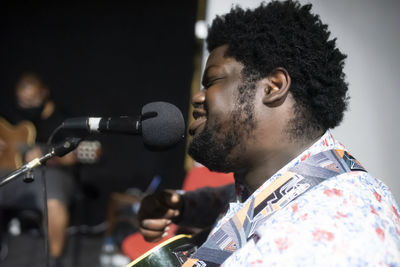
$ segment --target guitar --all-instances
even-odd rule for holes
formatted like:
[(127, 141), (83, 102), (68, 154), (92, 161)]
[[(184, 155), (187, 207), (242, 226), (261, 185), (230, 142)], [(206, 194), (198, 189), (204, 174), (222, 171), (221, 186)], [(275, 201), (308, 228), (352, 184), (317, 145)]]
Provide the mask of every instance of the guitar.
[(167, 267), (174, 267), (181, 266), (186, 260), (197, 248), (189, 242), (191, 235), (180, 234), (169, 239), (163, 242), (150, 250), (126, 266), (124, 267), (156, 267), (160, 266)]
[(21, 146), (33, 146), (35, 142), (36, 134), (36, 130), (32, 122), (27, 121), (23, 121), (14, 126), (4, 119), (0, 117), (0, 139), (6, 144), (4, 150), (0, 148), (0, 169), (16, 169), (22, 166), (23, 160), (20, 151)]

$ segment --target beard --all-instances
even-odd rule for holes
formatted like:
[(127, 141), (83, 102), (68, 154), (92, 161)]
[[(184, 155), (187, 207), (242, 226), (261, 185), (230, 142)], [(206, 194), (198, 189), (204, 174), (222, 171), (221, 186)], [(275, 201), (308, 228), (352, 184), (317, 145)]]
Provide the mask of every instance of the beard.
[(211, 126), (208, 119), (202, 132), (195, 136), (189, 146), (188, 153), (193, 159), (207, 167), (212, 171), (221, 172), (233, 172), (239, 165), (241, 153), (232, 153), (234, 149), (243, 152), (245, 148), (243, 141), (249, 137), (256, 126), (254, 115), (254, 103), (255, 89), (254, 91), (255, 83), (244, 83), (238, 89), (240, 93), (235, 107), (228, 120), (224, 121), (218, 121)]
[(211, 130), (207, 122), (204, 130), (200, 134), (193, 138), (192, 142), (190, 144), (188, 152), (191, 157), (198, 162), (202, 164), (208, 168), (212, 171), (223, 172), (231, 172), (234, 166), (234, 159), (229, 160), (227, 155), (230, 155), (233, 148), (239, 145), (239, 135), (238, 131), (229, 131), (228, 129), (228, 134), (224, 136), (221, 132), (222, 126), (221, 124), (215, 125)]

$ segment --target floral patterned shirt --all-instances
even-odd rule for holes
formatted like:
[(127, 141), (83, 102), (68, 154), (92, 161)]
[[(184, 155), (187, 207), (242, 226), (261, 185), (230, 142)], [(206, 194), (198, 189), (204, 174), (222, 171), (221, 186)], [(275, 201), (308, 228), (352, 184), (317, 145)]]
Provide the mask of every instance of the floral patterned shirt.
[[(360, 171), (353, 171), (336, 176), (324, 181), (308, 191), (274, 214), (255, 229), (255, 234), (257, 238), (251, 239), (240, 249), (233, 253), (222, 265), (227, 267), (236, 266), (400, 266), (400, 227), (399, 208), (389, 188), (379, 180), (373, 177), (369, 173)], [(238, 202), (230, 204), (228, 212), (217, 224), (213, 232), (224, 222), (228, 220), (249, 200), (267, 187), (283, 173), (312, 155), (330, 149), (344, 149), (343, 145), (336, 141), (328, 130), (317, 142), (271, 177), (244, 202), (240, 201), (241, 195), (246, 194), (244, 188), (238, 188)]]

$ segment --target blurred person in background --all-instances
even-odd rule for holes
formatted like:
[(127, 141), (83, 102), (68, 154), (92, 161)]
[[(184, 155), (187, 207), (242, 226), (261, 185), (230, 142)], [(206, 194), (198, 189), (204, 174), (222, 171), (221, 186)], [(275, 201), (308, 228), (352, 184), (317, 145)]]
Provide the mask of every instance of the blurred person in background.
[[(45, 168), (45, 173), (47, 189), (48, 227), (49, 238), (50, 266), (62, 266), (61, 258), (66, 240), (66, 229), (68, 225), (70, 216), (68, 207), (71, 202), (74, 192), (76, 186), (74, 178), (74, 165), (78, 161), (74, 153), (70, 153), (62, 157), (55, 157), (47, 161), (46, 166), (35, 169), (33, 173), (35, 180), (31, 183), (22, 183), (21, 180), (17, 181), (13, 181), (0, 188), (0, 206), (5, 207), (22, 209), (29, 208), (34, 208), (41, 209), (43, 196), (40, 178), (41, 172), (41, 168)], [(13, 125), (16, 125), (21, 122), (26, 120), (32, 122), (36, 131), (36, 143), (30, 147), (21, 148), (24, 162), (28, 162), (36, 158), (43, 156), (47, 151), (46, 142), (53, 131), (64, 121), (65, 117), (64, 113), (60, 111), (54, 102), (50, 97), (50, 91), (36, 73), (26, 73), (21, 76), (16, 85), (15, 90), (16, 102), (9, 106), (5, 113), (0, 115)], [(7, 147), (7, 140), (0, 140), (0, 149), (5, 150)], [(64, 137), (56, 134), (53, 142), (62, 141)], [(13, 170), (0, 170), (3, 175)]]

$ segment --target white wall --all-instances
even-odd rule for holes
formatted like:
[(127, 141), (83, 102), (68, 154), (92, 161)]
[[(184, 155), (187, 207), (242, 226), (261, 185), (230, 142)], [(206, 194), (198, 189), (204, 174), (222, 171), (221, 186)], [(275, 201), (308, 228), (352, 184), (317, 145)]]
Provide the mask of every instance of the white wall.
[[(349, 150), (368, 170), (371, 174), (385, 182), (392, 190), (397, 200), (400, 201), (400, 178), (396, 171), (400, 166), (399, 158), (400, 148), (399, 134), (400, 130), (400, 101), (400, 52), (400, 1), (394, 0), (315, 0), (307, 1), (301, 0), (301, 3), (312, 3), (314, 12), (320, 15), (323, 22), (328, 24), (333, 36), (338, 38), (337, 43), (341, 50), (348, 55), (345, 70), (349, 84), (350, 102), (349, 108), (341, 125), (333, 130), (334, 136), (342, 142)], [(261, 1), (255, 0), (229, 1), (208, 0), (207, 13), (207, 21), (209, 25), (216, 14), (222, 14), (228, 12), (233, 3), (252, 8), (258, 6)]]

